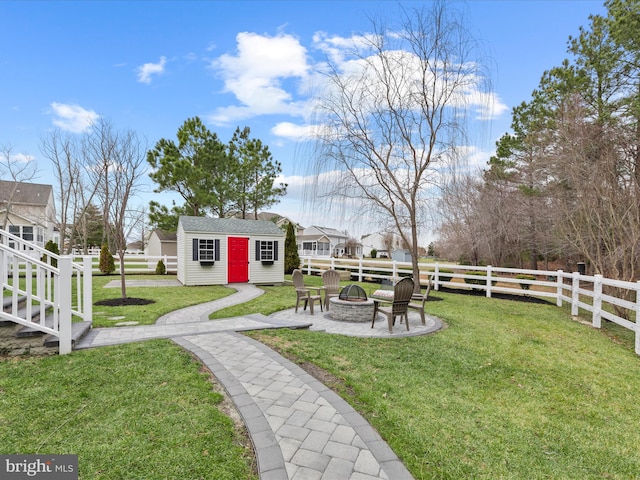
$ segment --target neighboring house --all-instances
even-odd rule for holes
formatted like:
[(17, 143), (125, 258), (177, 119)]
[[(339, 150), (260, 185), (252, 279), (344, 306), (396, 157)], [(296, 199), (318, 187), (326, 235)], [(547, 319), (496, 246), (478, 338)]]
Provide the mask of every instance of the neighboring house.
[[(248, 219), (266, 220), (270, 221), (274, 223), (284, 231), (286, 231), (286, 227), (288, 223), (292, 223), (295, 227), (296, 236), (300, 235), (305, 228), (301, 226), (287, 217), (282, 216), (278, 214), (269, 212), (259, 212), (257, 218), (254, 218), (254, 213), (248, 213), (246, 217)], [(229, 218), (241, 218), (240, 212), (233, 212), (229, 214)]]
[(284, 247), (285, 233), (271, 221), (181, 216), (178, 223), (177, 240), (177, 278), (183, 285), (219, 285), (233, 283), (276, 284), (284, 282)]
[[(363, 246), (363, 254), (366, 258), (371, 256), (371, 251), (375, 249), (377, 252), (377, 258), (386, 257), (391, 258), (391, 254), (393, 250), (400, 248), (402, 241), (399, 235), (391, 233), (372, 233), (374, 234), (362, 235), (361, 242)], [(388, 251), (387, 242), (387, 237), (391, 236), (391, 252)]]
[(4, 223), (6, 218), (8, 232), (43, 248), (48, 240), (53, 240), (59, 244), (59, 233), (56, 228), (55, 207), (53, 189), (51, 185), (38, 184), (22, 182), (4, 181), (0, 180), (0, 229)]
[(311, 226), (303, 230), (302, 233), (297, 235), (298, 252), (300, 256), (335, 257), (349, 256), (360, 257), (362, 254), (362, 245), (356, 242), (354, 243), (350, 242), (347, 235), (335, 229), (325, 227)]
[(176, 232), (169, 232), (164, 230), (156, 229), (151, 232), (148, 240), (146, 252), (147, 256), (154, 257), (169, 256), (173, 257), (177, 256), (177, 236)]
[(406, 249), (397, 249), (392, 252), (391, 256), (392, 260), (399, 262), (411, 262), (411, 255), (410, 250)]

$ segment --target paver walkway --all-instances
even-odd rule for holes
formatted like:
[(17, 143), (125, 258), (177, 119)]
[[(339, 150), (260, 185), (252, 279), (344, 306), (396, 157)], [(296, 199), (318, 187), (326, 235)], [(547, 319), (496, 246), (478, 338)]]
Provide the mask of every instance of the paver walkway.
[(399, 338), (404, 336), (429, 333), (442, 327), (439, 320), (428, 317), (426, 326), (421, 326), (417, 312), (411, 320), (411, 332), (396, 328), (393, 334), (388, 334), (386, 322), (380, 319), (372, 330), (371, 325), (332, 321), (319, 311), (313, 317), (306, 312), (296, 314), (289, 310), (268, 317), (258, 314), (212, 321), (207, 317), (213, 311), (255, 298), (263, 292), (252, 284), (231, 285), (238, 293), (215, 301), (178, 310), (160, 318), (155, 325), (113, 328), (93, 329), (75, 348), (88, 348), (158, 338), (169, 338), (192, 352), (210, 369), (229, 395), (244, 420), (255, 449), (259, 473), (261, 480), (346, 479), (412, 479), (411, 475), (395, 454), (363, 417), (338, 395), (299, 367), (266, 346), (236, 332), (268, 328), (309, 328), (338, 334)]

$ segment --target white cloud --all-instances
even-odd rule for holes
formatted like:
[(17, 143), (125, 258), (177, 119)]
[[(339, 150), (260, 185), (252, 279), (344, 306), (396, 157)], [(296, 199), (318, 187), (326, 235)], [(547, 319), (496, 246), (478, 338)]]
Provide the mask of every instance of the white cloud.
[(208, 119), (217, 124), (230, 123), (236, 120), (256, 115), (275, 114), (302, 115), (305, 107), (305, 100), (295, 100), (294, 95), (299, 87), (299, 83), (307, 77), (310, 68), (306, 50), (295, 37), (285, 34), (279, 34), (273, 37), (254, 33), (242, 32), (236, 36), (237, 48), (235, 55), (224, 54), (211, 63), (212, 68), (219, 72), (224, 81), (224, 91), (234, 95), (239, 104), (220, 108), (210, 115)]
[(50, 106), (54, 115), (57, 117), (53, 119), (53, 124), (63, 130), (74, 133), (81, 133), (89, 129), (91, 125), (97, 121), (100, 117), (94, 110), (87, 110), (78, 105), (53, 102)]
[(314, 133), (318, 131), (318, 127), (314, 125), (299, 125), (289, 122), (279, 122), (271, 129), (271, 133), (275, 136), (295, 141), (314, 139)]
[(152, 79), (151, 77), (154, 75), (159, 75), (164, 73), (165, 69), (166, 61), (166, 57), (162, 56), (161, 55), (159, 63), (146, 63), (139, 67), (138, 68), (138, 82), (143, 83), (150, 84)]
[(10, 155), (10, 160), (11, 162), (22, 163), (29, 163), (34, 160), (36, 158), (28, 154), (18, 153), (20, 154)]

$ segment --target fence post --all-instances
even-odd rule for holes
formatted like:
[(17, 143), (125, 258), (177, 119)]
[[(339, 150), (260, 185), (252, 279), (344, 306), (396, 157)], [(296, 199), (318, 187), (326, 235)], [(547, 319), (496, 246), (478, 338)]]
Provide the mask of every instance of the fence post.
[(593, 298), (593, 304), (592, 323), (593, 327), (597, 328), (601, 328), (601, 322), (602, 300), (602, 278), (603, 278), (601, 274), (594, 275)]
[(398, 278), (397, 264), (396, 260), (393, 260), (392, 263), (392, 267), (393, 272), (392, 273), (394, 280), (397, 280)]
[(435, 265), (433, 283), (434, 281), (433, 286), (434, 290), (437, 291), (439, 290), (439, 265), (437, 262)]
[[(59, 349), (59, 354), (67, 354), (71, 352), (72, 336), (72, 315), (71, 311), (72, 285), (71, 281), (72, 273), (71, 257), (66, 256), (59, 259), (59, 280), (57, 286), (59, 290), (57, 297), (59, 301), (59, 323), (58, 327)], [(86, 308), (92, 308), (91, 303)]]
[(572, 272), (572, 295), (571, 316), (578, 316), (579, 308), (579, 272)]
[(640, 355), (640, 281), (636, 281), (636, 297), (635, 318), (635, 353)]
[(563, 287), (564, 283), (563, 272), (562, 270), (557, 270), (557, 294), (556, 305), (560, 308), (563, 304)]
[(491, 265), (487, 265), (486, 286), (486, 296), (487, 298), (491, 298), (491, 284), (492, 286), (491, 277), (492, 270), (491, 269)]
[(86, 255), (83, 259), (83, 273), (82, 271), (83, 279), (83, 320), (85, 321), (92, 322), (92, 311), (93, 307), (92, 296), (92, 258)]
[(359, 260), (359, 282), (363, 282), (363, 261), (361, 257)]

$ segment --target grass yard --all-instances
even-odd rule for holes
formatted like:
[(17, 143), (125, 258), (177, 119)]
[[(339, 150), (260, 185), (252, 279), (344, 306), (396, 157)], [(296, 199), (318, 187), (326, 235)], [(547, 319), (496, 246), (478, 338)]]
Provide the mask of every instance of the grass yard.
[(83, 479), (209, 479), (246, 480), (258, 478), (252, 472), (253, 453), (228, 417), (221, 410), (222, 395), (214, 391), (208, 375), (189, 354), (167, 340), (160, 340), (77, 352), (69, 355), (40, 358), (30, 357), (0, 360), (0, 451), (6, 454), (48, 453), (52, 454), (71, 453), (79, 455), (79, 477)]
[[(94, 328), (103, 327), (110, 327), (120, 322), (134, 321), (141, 325), (153, 325), (159, 317), (172, 311), (189, 306), (212, 301), (233, 294), (235, 290), (222, 286), (185, 286), (181, 287), (127, 287), (127, 297), (149, 299), (155, 302), (147, 305), (125, 306), (93, 306), (93, 324)], [(107, 283), (114, 280), (119, 281), (120, 277), (116, 275), (99, 275), (93, 277), (93, 303), (102, 300), (120, 298), (121, 293), (120, 287), (112, 288), (103, 288)], [(130, 280), (158, 280), (175, 279), (175, 275), (127, 275), (126, 278)]]
[[(633, 333), (604, 321), (600, 332), (571, 318), (568, 308), (433, 291), (426, 311), (444, 320), (448, 327), (434, 335), (393, 340), (354, 338), (300, 330), (261, 331), (249, 333), (299, 363), (309, 362), (329, 372), (337, 381), (331, 383), (379, 431), (417, 479), (552, 479), (638, 478), (640, 470), (640, 359), (633, 351)], [(77, 352), (63, 357), (0, 359), (0, 451), (8, 453), (79, 453), (81, 478), (173, 478), (254, 479), (249, 451), (220, 406), (221, 396), (213, 391), (207, 377), (190, 356), (168, 341), (149, 342)], [(120, 307), (127, 319), (153, 323), (158, 316), (176, 308), (213, 299), (232, 292), (222, 287), (127, 288), (130, 296), (156, 299), (154, 310), (132, 313), (136, 307)], [(259, 312), (266, 314), (295, 306), (293, 287), (263, 287), (266, 294), (246, 304), (214, 313), (212, 319)], [(94, 301), (101, 295), (119, 295), (119, 289), (100, 288), (113, 277), (94, 277)], [(308, 284), (321, 285), (320, 277), (304, 277)], [(368, 294), (377, 286), (364, 284)]]
[(614, 328), (600, 332), (572, 320), (566, 310), (552, 306), (437, 292), (427, 304), (427, 311), (443, 319), (449, 327), (435, 335), (397, 340), (358, 339), (313, 332), (281, 330), (256, 332), (251, 335), (298, 361), (316, 364), (340, 379), (341, 394), (372, 423), (418, 479), (506, 478), (525, 479), (550, 478), (574, 479), (597, 478), (639, 478), (640, 460), (637, 451), (640, 438), (640, 359), (634, 354), (632, 337)]

